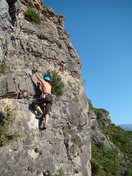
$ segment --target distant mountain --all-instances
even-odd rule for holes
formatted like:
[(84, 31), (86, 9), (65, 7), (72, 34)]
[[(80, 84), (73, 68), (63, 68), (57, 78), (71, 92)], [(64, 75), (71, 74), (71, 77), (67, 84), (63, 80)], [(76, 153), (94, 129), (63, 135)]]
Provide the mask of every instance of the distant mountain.
[(120, 124), (122, 125), (118, 125), (125, 130), (130, 131), (132, 131), (132, 124)]

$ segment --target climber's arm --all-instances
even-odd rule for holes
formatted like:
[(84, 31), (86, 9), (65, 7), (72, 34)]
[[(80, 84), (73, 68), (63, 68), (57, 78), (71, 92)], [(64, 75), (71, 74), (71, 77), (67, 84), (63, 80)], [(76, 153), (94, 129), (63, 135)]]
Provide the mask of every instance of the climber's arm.
[(35, 72), (35, 75), (38, 80), (39, 80), (42, 84), (44, 80), (41, 78), (38, 72)]

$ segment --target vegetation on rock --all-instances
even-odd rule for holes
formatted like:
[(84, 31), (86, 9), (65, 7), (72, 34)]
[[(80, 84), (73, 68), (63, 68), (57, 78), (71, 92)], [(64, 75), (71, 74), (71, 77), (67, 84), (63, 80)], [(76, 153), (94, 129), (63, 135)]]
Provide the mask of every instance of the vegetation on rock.
[(10, 141), (11, 140), (15, 139), (19, 136), (18, 133), (19, 132), (14, 131), (12, 128), (13, 125), (16, 117), (15, 109), (13, 109), (9, 106), (7, 104), (4, 108), (4, 111), (2, 112), (0, 112), (0, 145), (1, 147), (7, 145)]
[(61, 170), (59, 170), (59, 172), (58, 176), (64, 176), (64, 172), (61, 168)]
[(28, 8), (24, 15), (25, 15), (25, 19), (30, 22), (33, 22), (39, 25), (41, 24), (41, 18), (39, 14), (38, 15), (37, 11), (33, 10), (32, 8)]
[(81, 140), (80, 139), (77, 135), (73, 134), (71, 140), (72, 142), (78, 146), (80, 146)]
[(47, 76), (48, 74), (51, 78), (52, 93), (55, 95), (56, 95), (57, 99), (58, 98), (63, 95), (64, 84), (63, 83), (61, 79), (60, 75), (57, 75), (59, 74), (55, 71), (52, 71), (52, 72), (48, 70), (46, 74)]
[(1, 63), (0, 66), (0, 73), (4, 73), (6, 68), (5, 63)]
[(121, 157), (119, 157), (117, 149), (109, 148), (100, 143), (100, 145), (96, 145), (93, 141), (92, 143), (92, 158), (91, 162), (92, 166), (92, 170), (93, 176), (97, 175), (99, 176), (108, 175), (106, 176), (112, 175), (116, 175), (114, 176), (118, 175), (118, 170), (119, 164), (121, 168), (122, 167), (126, 166), (124, 161), (123, 161)]
[(132, 174), (132, 132), (126, 131), (117, 126), (113, 125), (115, 124), (110, 124), (106, 129), (105, 125), (102, 129), (103, 133), (107, 136), (109, 137), (109, 138), (115, 145), (123, 154), (124, 156), (124, 160), (126, 161), (127, 165), (127, 171), (126, 176), (131, 176)]
[(72, 135), (71, 140), (73, 144), (72, 143), (71, 150), (71, 152), (74, 154), (77, 150), (79, 146), (80, 148), (81, 142), (81, 141), (79, 137), (77, 135), (73, 134)]
[(48, 9), (50, 7), (47, 5), (42, 6), (45, 8), (43, 9)]

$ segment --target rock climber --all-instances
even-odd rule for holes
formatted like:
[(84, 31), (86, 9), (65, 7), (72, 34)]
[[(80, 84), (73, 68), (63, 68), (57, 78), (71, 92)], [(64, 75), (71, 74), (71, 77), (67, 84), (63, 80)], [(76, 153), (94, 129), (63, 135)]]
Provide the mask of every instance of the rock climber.
[[(35, 109), (37, 112), (37, 117), (40, 118), (44, 115), (46, 115), (45, 116), (45, 117), (41, 124), (41, 129), (46, 129), (49, 117), (49, 115), (53, 102), (53, 98), (51, 92), (51, 87), (50, 83), (51, 79), (50, 76), (46, 75), (43, 76), (43, 80), (40, 76), (37, 70), (35, 69), (33, 69), (33, 72), (38, 80), (41, 82), (42, 93), (40, 98), (36, 100), (35, 105)], [(44, 114), (43, 113), (43, 112), (40, 106), (43, 104), (45, 103), (46, 105)]]

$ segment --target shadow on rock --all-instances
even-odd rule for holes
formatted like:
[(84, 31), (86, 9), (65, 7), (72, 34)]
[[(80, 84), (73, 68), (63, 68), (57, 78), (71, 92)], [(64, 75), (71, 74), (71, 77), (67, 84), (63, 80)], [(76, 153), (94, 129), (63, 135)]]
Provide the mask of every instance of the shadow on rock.
[[(40, 108), (42, 109), (43, 113), (44, 114), (40, 117), (38, 117), (37, 112), (35, 109), (36, 102), (35, 101), (33, 102), (29, 105), (29, 110), (34, 114), (36, 119), (38, 119), (38, 126), (39, 130), (43, 130), (42, 126), (41, 128), (43, 122), (44, 122), (45, 115), (44, 112), (44, 108), (45, 110), (44, 105), (41, 105)], [(36, 101), (37, 101), (37, 100), (36, 99)]]
[[(41, 127), (44, 120), (45, 114), (44, 116), (45, 112), (44, 114), (45, 111), (45, 107), (44, 104), (39, 104), (39, 100), (42, 92), (41, 93), (40, 84), (38, 81), (36, 85), (32, 78), (30, 74), (30, 76), (31, 80), (34, 88), (35, 94), (33, 97), (31, 104), (29, 104), (29, 110), (34, 114), (36, 119), (38, 119), (38, 126), (39, 130), (43, 130), (43, 128)], [(39, 118), (37, 114), (36, 107), (35, 109), (36, 104), (40, 106), (41, 110), (43, 111), (43, 115), (40, 117)]]

